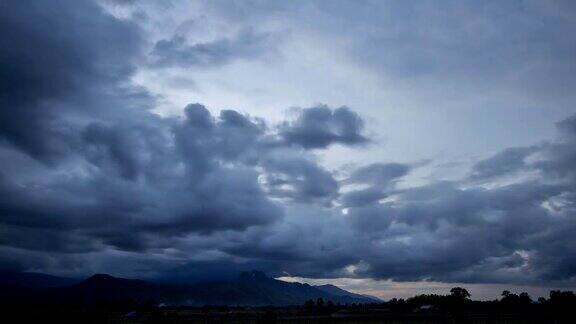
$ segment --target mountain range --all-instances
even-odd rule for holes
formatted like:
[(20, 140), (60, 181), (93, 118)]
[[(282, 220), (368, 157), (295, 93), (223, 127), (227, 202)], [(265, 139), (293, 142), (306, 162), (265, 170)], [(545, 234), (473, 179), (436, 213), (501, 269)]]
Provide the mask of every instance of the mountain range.
[(276, 306), (293, 305), (301, 305), (308, 300), (321, 298), (325, 301), (331, 301), (337, 304), (366, 303), (382, 302), (378, 298), (349, 292), (333, 285), (314, 286), (307, 284), (283, 281), (267, 277), (262, 271), (242, 272), (236, 280), (206, 282), (187, 285), (150, 282), (142, 280), (118, 278), (105, 274), (96, 274), (84, 280), (78, 280), (34, 273), (0, 273), (0, 303), (7, 304), (79, 304), (86, 305), (102, 303), (127, 302), (196, 306), (211, 305), (249, 305), (253, 306), (272, 305)]

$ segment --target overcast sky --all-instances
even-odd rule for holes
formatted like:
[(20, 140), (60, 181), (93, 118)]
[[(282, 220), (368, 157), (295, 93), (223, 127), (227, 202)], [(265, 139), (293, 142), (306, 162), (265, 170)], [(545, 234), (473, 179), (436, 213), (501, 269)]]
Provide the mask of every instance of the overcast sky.
[(446, 292), (455, 284), (468, 286), (476, 298), (495, 298), (504, 288), (544, 296), (550, 288), (574, 289), (576, 282), (576, 7), (572, 1), (231, 1), (112, 1), (4, 1), (0, 2), (0, 270), (32, 271), (79, 277), (101, 271), (115, 275), (179, 282), (234, 277), (241, 270), (258, 269), (285, 280), (335, 283), (351, 290), (391, 298), (426, 292)]

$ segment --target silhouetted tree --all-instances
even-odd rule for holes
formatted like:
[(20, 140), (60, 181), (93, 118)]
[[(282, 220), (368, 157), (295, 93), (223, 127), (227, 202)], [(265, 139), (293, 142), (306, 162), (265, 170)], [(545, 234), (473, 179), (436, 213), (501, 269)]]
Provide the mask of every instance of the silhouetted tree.
[(324, 306), (324, 302), (323, 298), (319, 297), (316, 302), (316, 307), (319, 308), (323, 308)]
[(515, 305), (519, 304), (519, 296), (516, 294), (509, 292), (511, 291), (505, 290), (504, 290), (501, 295), (502, 297), (500, 301), (501, 303), (509, 305)]
[(554, 290), (550, 291), (550, 298), (549, 300), (550, 304), (560, 306), (576, 306), (576, 295), (571, 291), (565, 291)]
[(547, 302), (546, 298), (542, 297), (539, 297), (538, 300), (539, 303), (542, 304), (546, 304)]
[(309, 310), (312, 310), (315, 306), (314, 300), (310, 299), (308, 300), (304, 303), (304, 307)]
[(532, 302), (532, 300), (528, 293), (524, 292), (523, 292), (519, 294), (519, 303), (522, 304), (531, 304)]
[(455, 287), (450, 290), (450, 292), (452, 297), (458, 300), (465, 300), (471, 297), (470, 293), (464, 288), (459, 287)]

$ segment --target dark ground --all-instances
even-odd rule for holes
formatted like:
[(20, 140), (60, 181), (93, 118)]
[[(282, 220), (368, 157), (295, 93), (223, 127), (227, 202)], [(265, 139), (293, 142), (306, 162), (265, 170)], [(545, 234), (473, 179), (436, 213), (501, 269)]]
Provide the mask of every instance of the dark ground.
[(38, 306), (2, 308), (0, 319), (3, 323), (285, 323), (387, 323), (391, 324), (426, 323), (432, 324), (439, 323), (481, 323), (486, 324), (539, 323), (576, 323), (574, 313), (569, 311), (557, 312), (541, 309), (526, 309), (525, 311), (499, 310), (472, 311), (468, 310), (450, 312), (438, 310), (421, 311), (417, 310), (403, 312), (399, 311), (393, 311), (382, 305), (365, 305), (361, 306), (337, 306), (329, 310), (311, 310), (304, 307), (263, 307), (259, 308), (235, 307), (206, 308), (172, 307), (136, 307), (132, 309), (123, 307), (105, 306), (85, 308), (71, 307), (46, 307)]
[(514, 294), (504, 290), (500, 299), (491, 301), (475, 301), (470, 299), (470, 294), (463, 288), (457, 287), (452, 289), (450, 295), (420, 295), (406, 299), (393, 299), (386, 302), (366, 304), (336, 304), (321, 298), (306, 301), (303, 305), (254, 307), (212, 306), (197, 307), (185, 306), (167, 306), (159, 305), (153, 301), (143, 302), (131, 300), (118, 300), (86, 304), (81, 301), (64, 304), (58, 301), (50, 302), (45, 299), (35, 303), (29, 301), (25, 304), (5, 301), (0, 304), (0, 323), (7, 323), (206, 323), (311, 323), (380, 323), (393, 324), (426, 323), (430, 324), (443, 323), (495, 324), (530, 323), (534, 324), (555, 323), (576, 323), (576, 295), (570, 291), (550, 291), (550, 298), (540, 298), (534, 302), (527, 293)]

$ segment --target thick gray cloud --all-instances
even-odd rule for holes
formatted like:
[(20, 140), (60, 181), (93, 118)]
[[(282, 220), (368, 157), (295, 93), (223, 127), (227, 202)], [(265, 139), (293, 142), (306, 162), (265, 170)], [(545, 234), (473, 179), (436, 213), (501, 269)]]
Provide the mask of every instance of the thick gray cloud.
[(564, 280), (564, 284), (572, 284), (576, 274), (570, 258), (575, 252), (570, 232), (574, 231), (574, 207), (575, 187), (573, 149), (575, 143), (573, 135), (574, 117), (558, 122), (560, 137), (555, 141), (531, 147), (509, 148), (488, 159), (478, 162), (472, 169), (473, 178), (487, 181), (496, 177), (515, 176), (523, 172), (531, 172), (532, 176), (527, 178), (519, 177), (511, 184), (488, 187), (463, 186), (458, 182), (434, 182), (428, 185), (396, 191), (389, 202), (378, 203), (374, 200), (366, 200), (365, 205), (353, 204), (348, 214), (359, 232), (371, 238), (369, 245), (374, 248), (361, 259), (367, 264), (364, 275), (402, 280), (431, 279), (446, 281), (487, 282), (525, 282), (540, 283), (555, 280)]
[(507, 149), (497, 154), (489, 159), (484, 160), (474, 165), (470, 178), (474, 180), (487, 180), (504, 175), (508, 175), (513, 171), (518, 171), (523, 170), (527, 163), (523, 160), (528, 157), (531, 153), (535, 151), (535, 148), (525, 147), (516, 147)]
[(513, 172), (523, 170), (527, 165), (525, 160), (530, 154), (534, 152), (536, 148), (526, 147), (521, 147), (517, 148), (509, 148), (488, 159), (481, 161), (473, 166), (470, 178), (474, 180), (487, 180), (504, 175), (508, 175)]
[[(152, 98), (132, 87), (128, 80), (133, 70), (132, 64), (140, 55), (139, 31), (135, 26), (112, 17), (97, 6), (87, 2), (64, 1), (49, 3), (24, 2), (2, 3), (2, 27), (6, 51), (2, 52), (0, 81), (3, 85), (0, 137), (4, 138), (1, 163), (9, 165), (10, 174), (3, 173), (0, 185), (2, 219), (3, 245), (19, 249), (77, 253), (110, 249), (141, 251), (167, 244), (172, 238), (190, 233), (207, 233), (219, 230), (243, 230), (250, 226), (270, 224), (281, 217), (282, 209), (266, 197), (258, 182), (258, 174), (251, 167), (255, 162), (249, 155), (264, 126), (232, 110), (223, 111), (217, 119), (199, 104), (186, 106), (184, 120), (158, 118), (146, 109), (154, 104)], [(82, 18), (83, 24), (73, 23)]]
[(411, 168), (409, 165), (397, 163), (389, 163), (385, 164), (381, 163), (375, 163), (355, 170), (348, 180), (349, 182), (358, 183), (370, 184), (384, 187), (388, 186), (391, 182), (408, 174)]
[(407, 175), (412, 168), (410, 165), (398, 163), (375, 163), (370, 165), (362, 167), (354, 171), (344, 182), (350, 184), (357, 184), (368, 185), (366, 189), (352, 190), (342, 195), (341, 201), (344, 206), (363, 206), (377, 201), (384, 198), (390, 194), (398, 180)]
[(184, 36), (180, 35), (175, 35), (171, 38), (158, 41), (155, 45), (151, 54), (153, 58), (153, 65), (157, 67), (168, 67), (172, 66), (191, 67), (202, 67), (219, 66), (240, 59), (252, 59), (260, 56), (274, 49), (271, 35), (266, 35), (256, 34), (252, 31), (246, 30), (231, 38), (219, 39), (213, 41), (192, 43)]
[[(137, 25), (115, 18), (93, 3), (73, 1), (43, 2), (1, 2), (0, 31), (4, 51), (0, 52), (0, 162), (0, 268), (82, 274), (98, 271), (123, 275), (161, 277), (168, 281), (223, 277), (251, 268), (310, 277), (365, 277), (401, 280), (432, 279), (449, 282), (523, 283), (575, 285), (576, 225), (576, 116), (557, 123), (559, 133), (555, 139), (525, 147), (512, 147), (476, 163), (462, 180), (430, 181), (415, 186), (409, 180), (416, 163), (372, 163), (345, 173), (322, 165), (322, 152), (335, 144), (358, 147), (367, 142), (361, 117), (349, 108), (314, 107), (299, 110), (295, 119), (272, 124), (231, 109), (215, 114), (199, 103), (187, 104), (181, 117), (161, 117), (152, 113), (154, 98), (130, 83), (137, 64), (146, 54)], [(157, 43), (152, 58), (161, 50), (166, 64), (205, 65), (227, 64), (236, 46), (251, 45), (245, 40), (190, 45), (175, 40)]]
[[(413, 281), (426, 279), (451, 282), (526, 284), (573, 286), (575, 276), (573, 258), (575, 251), (573, 242), (575, 201), (572, 155), (569, 148), (574, 146), (573, 117), (558, 123), (560, 134), (557, 140), (532, 147), (507, 149), (491, 158), (479, 162), (472, 170), (498, 170), (484, 173), (483, 184), (492, 179), (489, 187), (470, 185), (469, 178), (451, 182), (432, 182), (423, 186), (400, 189), (385, 190), (372, 184), (385, 184), (387, 179), (399, 179), (411, 169), (406, 165), (401, 172), (381, 172), (385, 164), (368, 166), (353, 172), (348, 183), (354, 179), (370, 184), (368, 188), (346, 193), (339, 200), (347, 207), (344, 215), (316, 208), (309, 210), (297, 208), (291, 212), (308, 221), (292, 220), (291, 225), (280, 224), (273, 226), (274, 240), (267, 241), (257, 240), (251, 235), (231, 251), (249, 251), (251, 257), (271, 255), (277, 250), (284, 253), (277, 255), (282, 269), (290, 273), (313, 277), (365, 277)], [(523, 163), (518, 163), (516, 158), (505, 158), (510, 152), (521, 152)], [(499, 184), (498, 179), (509, 176), (513, 183)], [(532, 172), (530, 177), (516, 177), (526, 171)], [(278, 237), (279, 232), (286, 234)]]
[(281, 129), (280, 134), (288, 144), (298, 145), (307, 149), (314, 149), (325, 148), (333, 144), (356, 145), (367, 143), (368, 139), (361, 134), (364, 124), (361, 118), (347, 107), (342, 107), (332, 110), (326, 106), (323, 105), (315, 107), (307, 108), (300, 111), (296, 120), (292, 122), (286, 122)]
[[(24, 1), (2, 1), (0, 13), (2, 52), (0, 56), (0, 106), (0, 136), (35, 157), (49, 159), (63, 153), (75, 144), (71, 133), (87, 115), (94, 117), (103, 115), (116, 104), (128, 105), (144, 94), (128, 87), (126, 78), (133, 68), (133, 62), (138, 59), (140, 36), (137, 28), (132, 24), (114, 19), (91, 2), (64, 1), (55, 1), (50, 9), (44, 2)], [(111, 90), (107, 105), (100, 105), (97, 111), (90, 110), (95, 96), (105, 89)], [(86, 24), (76, 23), (85, 16), (90, 16)], [(123, 83), (127, 86), (118, 93)]]
[(360, 206), (366, 205), (377, 201), (386, 197), (387, 196), (386, 191), (381, 188), (375, 187), (370, 187), (365, 189), (355, 190), (348, 192), (344, 193), (341, 198), (341, 203), (345, 206), (349, 207)]
[(262, 159), (262, 166), (266, 169), (265, 184), (271, 195), (303, 202), (308, 202), (321, 200), (328, 204), (335, 198), (338, 192), (338, 184), (331, 173), (318, 165), (314, 162), (301, 157), (294, 158), (290, 153), (276, 153), (268, 156)]

